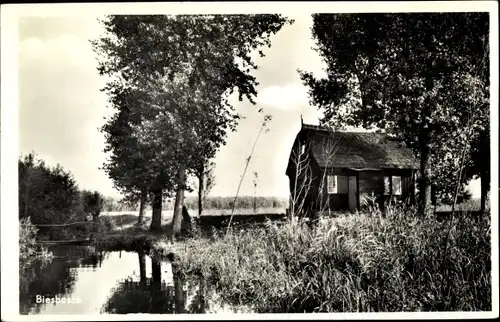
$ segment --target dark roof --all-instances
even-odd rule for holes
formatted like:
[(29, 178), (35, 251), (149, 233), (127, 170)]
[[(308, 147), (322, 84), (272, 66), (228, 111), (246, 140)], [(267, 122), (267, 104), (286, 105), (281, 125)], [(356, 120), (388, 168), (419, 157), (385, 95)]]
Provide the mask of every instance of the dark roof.
[[(381, 133), (365, 132), (348, 132), (334, 131), (328, 128), (311, 125), (303, 124), (301, 132), (305, 132), (308, 139), (312, 144), (312, 153), (317, 162), (320, 167), (346, 168), (355, 169), (419, 169), (419, 164), (412, 151), (401, 142), (391, 138), (385, 134)], [(327, 151), (336, 151), (332, 154)]]

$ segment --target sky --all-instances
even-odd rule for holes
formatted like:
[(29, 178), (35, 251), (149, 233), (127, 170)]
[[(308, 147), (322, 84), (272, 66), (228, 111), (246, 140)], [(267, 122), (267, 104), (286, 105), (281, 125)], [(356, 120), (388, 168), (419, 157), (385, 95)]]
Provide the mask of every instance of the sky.
[[(107, 158), (104, 152), (104, 137), (99, 129), (113, 110), (108, 107), (106, 94), (100, 91), (104, 84), (104, 78), (98, 75), (96, 56), (91, 47), (89, 40), (98, 38), (102, 31), (97, 16), (22, 17), (19, 21), (19, 104), (20, 154), (26, 154), (33, 151), (49, 165), (60, 164), (73, 174), (81, 189), (97, 190), (107, 196), (120, 197), (104, 171), (100, 169)], [(289, 192), (288, 181), (285, 171), (292, 143), (300, 127), (302, 116), (305, 123), (317, 124), (320, 114), (308, 101), (307, 89), (300, 81), (297, 68), (322, 76), (324, 64), (313, 49), (314, 45), (310, 30), (312, 20), (309, 14), (291, 16), (295, 20), (294, 24), (285, 26), (271, 38), (272, 47), (263, 49), (265, 57), (254, 59), (260, 68), (252, 73), (259, 83), (255, 106), (246, 99), (240, 103), (236, 97), (232, 98), (235, 108), (245, 118), (240, 121), (237, 131), (228, 134), (227, 143), (216, 155), (215, 186), (210, 192), (210, 196), (234, 196), (244, 169), (246, 160), (251, 151), (265, 114), (272, 115), (272, 121), (268, 124), (269, 132), (260, 136), (242, 184), (239, 195), (254, 195), (287, 197)], [(479, 182), (475, 181), (470, 185), (474, 196), (480, 196)], [(253, 185), (254, 171), (259, 175), (256, 192)], [(259, 108), (264, 108), (264, 114), (256, 113)]]

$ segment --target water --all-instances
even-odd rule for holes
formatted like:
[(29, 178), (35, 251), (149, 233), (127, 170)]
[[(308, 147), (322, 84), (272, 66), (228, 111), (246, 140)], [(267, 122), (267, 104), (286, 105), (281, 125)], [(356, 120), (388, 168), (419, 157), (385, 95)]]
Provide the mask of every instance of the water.
[(117, 314), (136, 313), (198, 313), (249, 312), (247, 310), (229, 305), (221, 300), (213, 290), (202, 281), (192, 281), (182, 282), (174, 278), (170, 262), (154, 262), (147, 254), (132, 252), (118, 252), (96, 253), (91, 247), (81, 246), (58, 246), (50, 248), (56, 258), (44, 268), (39, 264), (35, 264), (25, 271), (21, 272), (20, 281), (20, 314), (86, 314), (113, 313)]

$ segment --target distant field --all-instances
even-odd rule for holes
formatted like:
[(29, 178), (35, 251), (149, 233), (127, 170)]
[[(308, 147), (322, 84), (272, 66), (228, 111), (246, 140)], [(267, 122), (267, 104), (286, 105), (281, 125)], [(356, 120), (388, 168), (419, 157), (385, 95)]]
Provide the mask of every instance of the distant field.
[[(463, 210), (464, 211), (476, 211), (480, 210), (480, 199), (473, 199), (469, 201), (456, 206), (457, 211)], [(257, 209), (256, 214), (286, 214), (286, 207), (262, 207)], [(202, 216), (208, 216), (231, 215), (231, 209), (204, 209)], [(103, 214), (111, 217), (127, 215), (138, 216), (138, 211), (115, 211), (113, 212), (103, 212)], [(255, 214), (253, 208), (236, 208), (234, 211), (234, 216)], [(162, 219), (167, 221), (173, 217), (173, 210), (164, 210), (162, 213)], [(451, 211), (451, 206), (445, 205), (437, 206), (436, 211), (443, 212)], [(198, 217), (198, 209), (188, 208), (189, 214), (193, 217)], [(145, 218), (150, 218), (152, 215), (152, 210), (145, 210)], [(487, 203), (487, 208), (489, 208), (489, 203)]]
[[(138, 211), (124, 211), (118, 212), (103, 212), (102, 216), (109, 216), (114, 225), (119, 229), (126, 229), (136, 224), (138, 217)], [(203, 211), (203, 216), (218, 216), (222, 215), (231, 216), (231, 209), (208, 209)], [(285, 214), (286, 210), (283, 208), (257, 208), (257, 214)], [(173, 215), (173, 210), (162, 211), (162, 225), (167, 225), (172, 221)], [(234, 216), (254, 214), (253, 209), (235, 209)], [(152, 212), (149, 210), (145, 212), (144, 225), (148, 227), (151, 222)], [(197, 209), (190, 209), (189, 212), (192, 217), (198, 217), (198, 213)]]
[[(202, 216), (211, 216), (226, 215), (230, 215), (232, 210), (230, 209), (207, 209), (203, 211)], [(278, 214), (287, 212), (285, 208), (257, 208), (256, 214)], [(121, 211), (119, 212), (104, 212), (103, 215), (112, 216), (128, 215), (127, 214), (138, 216), (138, 211)], [(243, 215), (254, 214), (253, 209), (239, 208), (241, 209), (235, 209), (234, 215)], [(173, 217), (173, 210), (162, 211), (162, 218), (165, 219)], [(192, 217), (198, 217), (198, 209), (188, 209), (189, 213)], [(152, 210), (147, 210), (144, 215), (148, 218), (152, 216)]]

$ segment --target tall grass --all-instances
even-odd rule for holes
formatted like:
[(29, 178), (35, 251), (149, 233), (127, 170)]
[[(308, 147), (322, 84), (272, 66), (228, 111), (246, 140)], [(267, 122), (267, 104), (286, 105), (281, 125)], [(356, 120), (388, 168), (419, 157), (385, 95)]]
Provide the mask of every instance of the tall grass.
[[(257, 312), (365, 312), (418, 311), (462, 311), (491, 310), (490, 219), (485, 217), (474, 219), (466, 216), (456, 219), (447, 239), (446, 222), (440, 222), (433, 218), (421, 218), (408, 211), (392, 210), (385, 217), (368, 213), (320, 219), (315, 225), (294, 219), (283, 224), (270, 222), (265, 228), (255, 228), (230, 232), (226, 237), (206, 238), (197, 238), (178, 243), (158, 242), (152, 249), (162, 253), (173, 251), (178, 257), (173, 269), (186, 277), (200, 276), (215, 285), (225, 300), (241, 305), (250, 305)], [(444, 245), (446, 241), (449, 249), (445, 258)]]

